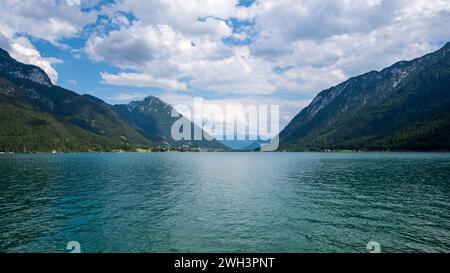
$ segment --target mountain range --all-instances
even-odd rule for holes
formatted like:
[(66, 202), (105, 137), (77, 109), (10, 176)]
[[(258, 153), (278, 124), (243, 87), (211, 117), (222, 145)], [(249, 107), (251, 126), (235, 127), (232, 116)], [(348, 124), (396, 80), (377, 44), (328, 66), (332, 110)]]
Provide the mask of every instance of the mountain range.
[(318, 94), (309, 106), (303, 109), (285, 128), (280, 134), (280, 150), (287, 151), (353, 150), (436, 151), (450, 151), (450, 42), (443, 47), (437, 51), (411, 61), (401, 61), (381, 71), (373, 71), (350, 79)]
[(223, 150), (227, 147), (216, 140), (210, 141), (205, 140), (197, 141), (173, 141), (170, 134), (173, 121), (180, 119), (171, 117), (172, 107), (155, 97), (150, 96), (142, 101), (130, 103), (126, 105), (111, 105), (96, 97), (89, 95), (81, 95), (75, 92), (53, 85), (46, 73), (38, 67), (21, 63), (15, 60), (5, 51), (0, 48), (0, 152), (46, 152), (55, 150), (64, 152), (77, 151), (109, 151), (118, 150), (133, 151), (137, 149), (202, 149)]
[[(450, 151), (450, 42), (443, 47), (437, 51), (411, 61), (402, 61), (380, 71), (374, 71), (355, 77), (319, 93), (310, 104), (299, 113), (279, 134), (280, 143), (279, 151), (361, 150), (426, 151)], [(214, 150), (228, 150), (228, 146), (235, 150), (258, 150), (261, 143), (249, 141), (175, 141), (171, 136), (172, 124), (180, 117), (172, 117), (173, 108), (158, 98), (150, 96), (141, 101), (136, 101), (121, 105), (111, 105), (91, 95), (81, 95), (53, 84), (44, 71), (38, 67), (21, 63), (15, 60), (5, 51), (0, 48), (0, 152), (46, 152), (55, 150), (64, 152), (81, 151), (107, 151), (166, 150), (170, 149), (183, 150), (201, 149)], [(191, 127), (202, 130), (180, 115)]]

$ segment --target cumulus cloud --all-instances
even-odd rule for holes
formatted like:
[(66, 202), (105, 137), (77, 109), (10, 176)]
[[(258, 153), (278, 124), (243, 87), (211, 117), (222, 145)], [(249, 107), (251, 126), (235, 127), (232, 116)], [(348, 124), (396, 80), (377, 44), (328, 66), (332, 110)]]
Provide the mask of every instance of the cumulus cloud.
[(273, 74), (270, 65), (262, 60), (252, 56), (247, 47), (228, 47), (221, 40), (211, 39), (209, 35), (191, 37), (175, 32), (172, 27), (167, 25), (145, 26), (140, 23), (124, 29), (112, 32), (104, 37), (93, 35), (87, 43), (86, 51), (95, 61), (106, 61), (124, 69), (128, 68), (138, 70), (143, 74), (130, 73), (114, 75), (103, 73), (102, 77), (106, 83), (119, 84), (125, 85), (162, 87), (166, 86), (171, 90), (177, 89), (186, 90), (186, 83), (180, 82), (176, 79), (189, 78), (191, 83), (195, 88), (225, 93), (234, 93), (247, 92), (250, 88), (256, 93), (271, 93), (276, 90), (275, 79), (277, 75)]
[(336, 35), (369, 32), (378, 27), (391, 24), (398, 9), (405, 5), (410, 1), (384, 1), (377, 5), (373, 5), (370, 1), (364, 0), (355, 0), (351, 1), (345, 0), (328, 1), (326, 2), (319, 0), (298, 1), (294, 0), (258, 0), (254, 7), (256, 27), (262, 35), (256, 44), (262, 47), (267, 43), (271, 42), (273, 37), (280, 39), (284, 42), (292, 42), (300, 40), (321, 40)]
[(127, 103), (131, 101), (134, 101), (141, 100), (148, 96), (149, 95), (141, 92), (124, 93), (122, 92), (117, 94), (116, 94), (113, 96), (108, 98), (108, 100), (112, 101), (114, 103)]
[(174, 80), (166, 79), (162, 78), (158, 79), (146, 74), (130, 73), (109, 74), (109, 73), (104, 72), (100, 74), (103, 82), (109, 84), (114, 85), (144, 87), (156, 87), (168, 90), (186, 90), (187, 88), (185, 84)]
[(189, 36), (208, 35), (212, 38), (219, 38), (224, 35), (227, 35), (230, 31), (230, 27), (223, 22), (231, 17), (244, 19), (249, 17), (245, 8), (238, 6), (238, 0), (158, 0), (146, 1), (144, 5), (141, 0), (123, 0), (111, 7), (112, 12), (119, 10), (127, 12), (131, 12), (142, 22), (146, 25), (170, 25), (176, 32), (180, 32)]
[[(112, 17), (119, 11), (132, 13), (136, 17), (136, 21), (109, 33), (92, 35), (87, 44), (86, 51), (92, 59), (107, 62), (124, 69), (134, 69), (138, 74), (117, 74), (113, 84), (121, 83), (128, 85), (162, 87), (159, 83), (165, 80), (174, 85), (176, 81), (188, 89), (201, 90), (224, 94), (275, 94), (279, 92), (292, 92), (310, 96), (347, 78), (370, 70), (382, 68), (400, 59), (410, 59), (434, 50), (449, 38), (450, 2), (441, 0), (394, 0), (390, 1), (378, 0), (340, 0), (329, 2), (314, 0), (303, 1), (287, 0), (258, 0), (249, 7), (238, 6), (238, 1), (229, 0), (211, 1), (206, 0), (200, 1), (151, 1), (142, 6), (139, 0), (124, 0), (107, 8)], [(251, 23), (246, 26), (234, 26), (230, 22), (231, 18)], [(250, 42), (243, 44), (224, 43), (224, 38)], [(131, 81), (129, 76), (133, 76), (137, 80)]]
[(0, 46), (9, 52), (11, 56), (21, 62), (38, 66), (44, 70), (49, 76), (53, 83), (57, 83), (58, 74), (52, 65), (63, 62), (61, 60), (49, 57), (44, 58), (32, 43), (28, 37), (44, 40), (60, 48), (68, 48), (68, 46), (60, 41), (66, 38), (71, 38), (77, 36), (86, 24), (93, 23), (96, 19), (96, 15), (91, 12), (82, 12), (79, 6), (70, 5), (70, 2), (51, 0), (47, 1), (31, 0), (26, 1), (18, 0), (4, 0), (0, 9)]
[(350, 1), (342, 0), (327, 2), (313, 0), (307, 1), (281, 0), (262, 0), (256, 2), (253, 8), (255, 13), (255, 26), (258, 34), (250, 47), (253, 54), (271, 60), (281, 66), (293, 68), (301, 74), (314, 67), (330, 73), (339, 71), (343, 75), (352, 76), (372, 70), (383, 68), (398, 60), (414, 58), (434, 50), (450, 38), (450, 32), (448, 28), (450, 17), (450, 1), (434, 0), (429, 1), (419, 0), (408, 1), (398, 0), (387, 1), (383, 0), (372, 1), (362, 0)]
[[(180, 54), (189, 54), (194, 49), (191, 41), (180, 34), (173, 31), (171, 27), (167, 25), (150, 26), (134, 25), (133, 26), (112, 32), (105, 37), (94, 35), (88, 40), (86, 48), (87, 53), (96, 61), (106, 61), (115, 65), (123, 68), (144, 69), (152, 67), (152, 62), (158, 59), (165, 61), (164, 65), (168, 66), (172, 60), (170, 59)], [(171, 67), (161, 67), (157, 70), (171, 69)]]
[(118, 72), (104, 72), (100, 75), (103, 83), (114, 85), (161, 88), (166, 90), (211, 92), (219, 95), (262, 96), (275, 100), (280, 93), (294, 93), (309, 98), (320, 91), (353, 76), (375, 69), (380, 69), (402, 59), (411, 59), (435, 50), (450, 39), (450, 2), (445, 0), (340, 0), (332, 1), (310, 0), (305, 1), (287, 0), (257, 0), (251, 5), (241, 6), (237, 0), (121, 0), (98, 6), (101, 1), (93, 0), (80, 1), (83, 7), (98, 7), (88, 12), (64, 1), (31, 1), (5, 0), (0, 9), (0, 29), (4, 37), (0, 39), (0, 44), (27, 62), (40, 65), (56, 80), (57, 74), (52, 67), (58, 60), (43, 57), (35, 50), (28, 37), (45, 40), (57, 46), (64, 47), (64, 39), (78, 36), (87, 37), (83, 54), (75, 49), (70, 50), (77, 59), (87, 56), (94, 62), (104, 62), (119, 68)]
[(93, 13), (87, 12), (82, 12), (79, 6), (70, 5), (65, 1), (61, 1), (51, 0), (47, 1), (31, 0), (26, 1), (18, 0), (6, 0), (2, 2), (2, 8), (0, 8), (0, 28), (6, 36), (11, 37), (16, 33), (25, 33), (35, 38), (46, 40), (56, 45), (63, 46), (60, 42), (61, 39), (73, 37), (87, 24), (95, 22), (97, 16)]

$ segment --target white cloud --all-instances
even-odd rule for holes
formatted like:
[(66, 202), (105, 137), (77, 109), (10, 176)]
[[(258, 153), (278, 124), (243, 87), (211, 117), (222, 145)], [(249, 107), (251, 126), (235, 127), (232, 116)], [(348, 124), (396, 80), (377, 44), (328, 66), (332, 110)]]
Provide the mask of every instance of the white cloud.
[[(275, 81), (277, 75), (273, 73), (271, 66), (263, 60), (250, 55), (249, 50), (244, 47), (239, 48), (225, 45), (221, 38), (233, 36), (244, 38), (243, 34), (238, 35), (234, 34), (231, 26), (226, 21), (232, 17), (249, 18), (245, 8), (237, 6), (238, 1), (231, 0), (197, 1), (181, 1), (177, 0), (167, 1), (152, 1), (143, 6), (140, 1), (126, 0), (114, 6), (114, 11), (109, 10), (111, 17), (116, 10), (131, 11), (139, 19), (131, 25), (112, 32), (106, 35), (96, 34), (91, 37), (86, 46), (86, 51), (93, 60), (100, 61), (106, 61), (120, 68), (137, 70), (151, 79), (144, 82), (151, 83), (155, 79), (166, 79), (171, 82), (181, 79), (188, 79), (192, 88), (224, 93), (242, 93), (252, 89), (254, 93), (262, 94), (272, 93), (276, 90)], [(136, 85), (142, 87), (142, 79)], [(179, 84), (187, 85), (181, 82)]]
[(86, 24), (96, 21), (96, 14), (92, 12), (82, 12), (79, 6), (70, 5), (65, 1), (47, 0), (49, 1), (29, 0), (25, 1), (19, 0), (4, 0), (0, 9), (0, 28), (6, 37), (11, 37), (17, 33), (25, 33), (35, 38), (42, 39), (59, 46), (64, 46), (60, 43), (60, 39), (73, 37), (77, 35)]
[(187, 86), (183, 83), (176, 81), (177, 80), (161, 79), (155, 78), (149, 75), (144, 74), (132, 73), (127, 73), (111, 74), (104, 72), (100, 74), (104, 83), (114, 85), (125, 86), (148, 87), (156, 87), (164, 89), (173, 90), (186, 90)]
[(256, 2), (254, 10), (255, 12), (256, 28), (263, 34), (257, 42), (262, 48), (267, 43), (274, 42), (272, 38), (281, 39), (281, 42), (291, 42), (299, 40), (306, 40), (310, 39), (317, 40), (325, 39), (334, 35), (368, 32), (380, 26), (388, 25), (395, 19), (395, 15), (399, 8), (405, 6), (409, 1), (400, 0), (384, 1), (379, 5), (371, 5), (365, 0), (343, 0), (329, 1), (325, 2), (321, 0), (298, 1), (294, 0), (261, 0)]
[[(96, 61), (106, 61), (122, 68), (145, 69), (152, 69), (162, 74), (166, 70), (173, 70), (169, 62), (175, 62), (174, 57), (181, 55), (193, 55), (194, 46), (192, 45), (192, 41), (178, 33), (174, 32), (169, 25), (145, 26), (138, 24), (118, 31), (114, 31), (105, 37), (94, 35), (88, 40), (86, 48), (87, 53)], [(163, 67), (155, 68), (153, 62), (164, 59)]]
[(188, 36), (209, 35), (216, 38), (228, 33), (229, 29), (223, 22), (231, 17), (244, 18), (249, 18), (245, 8), (237, 6), (238, 0), (156, 0), (148, 1), (143, 5), (141, 0), (122, 0), (109, 11), (112, 13), (117, 10), (122, 10), (126, 12), (132, 12), (144, 25), (170, 25), (176, 32), (180, 32)]
[(271, 70), (270, 64), (252, 56), (246, 47), (228, 47), (221, 42), (210, 38), (210, 36), (199, 36), (192, 39), (176, 32), (169, 25), (145, 26), (138, 24), (121, 30), (111, 32), (107, 37), (92, 36), (87, 43), (86, 52), (96, 61), (106, 61), (122, 68), (131, 68), (142, 72), (142, 74), (130, 73), (125, 73), (114, 75), (103, 73), (108, 79), (103, 78), (106, 83), (140, 86), (148, 86), (163, 87), (168, 84), (171, 90), (177, 89), (186, 90), (186, 84), (176, 80), (182, 78), (189, 78), (196, 89), (211, 90), (224, 93), (239, 93), (246, 92), (251, 89), (256, 93), (273, 93), (276, 89), (275, 83), (277, 75)]
[(78, 83), (78, 81), (76, 80), (71, 79), (67, 79), (67, 82), (72, 85), (77, 85)]
[[(282, 0), (261, 0), (256, 3), (254, 8), (256, 14), (255, 25), (259, 33), (251, 46), (252, 54), (272, 60), (282, 66), (293, 66), (299, 69), (310, 66), (342, 71), (349, 75), (353, 75), (388, 66), (394, 61), (418, 56), (436, 49), (440, 41), (449, 41), (450, 35), (449, 26), (450, 12), (450, 2), (439, 0), (408, 0), (374, 1), (358, 0), (354, 1), (340, 0), (326, 3), (316, 0), (306, 1)], [(420, 44), (422, 50), (417, 50)]]
[(149, 94), (145, 94), (140, 92), (134, 92), (132, 93), (119, 93), (113, 96), (108, 98), (110, 100), (114, 103), (127, 103), (131, 101), (135, 101), (144, 99)]
[[(258, 0), (249, 7), (238, 6), (238, 0), (155, 0), (143, 2), (139, 0), (122, 0), (102, 7), (100, 11), (82, 12), (79, 7), (68, 5), (65, 1), (5, 0), (0, 9), (0, 29), (5, 37), (0, 44), (28, 62), (40, 65), (56, 80), (58, 74), (52, 67), (56, 60), (42, 57), (27, 38), (18, 38), (23, 33), (34, 38), (46, 40), (60, 47), (65, 38), (80, 36), (82, 28), (96, 20), (99, 13), (106, 16), (98, 26), (89, 28), (89, 36), (84, 51), (94, 61), (108, 63), (121, 69), (121, 73), (101, 73), (102, 81), (107, 84), (144, 87), (156, 87), (169, 90), (187, 91), (191, 90), (236, 95), (247, 97), (263, 95), (275, 100), (279, 93), (291, 92), (309, 97), (352, 76), (387, 66), (398, 60), (414, 58), (436, 49), (450, 38), (450, 0), (338, 0), (334, 1)], [(229, 18), (235, 18), (248, 20), (246, 25), (233, 25)], [(80, 4), (91, 7), (99, 4), (98, 0), (84, 0)], [(78, 50), (71, 50), (75, 58), (83, 57)], [(230, 39), (240, 45), (229, 44)]]
[[(314, 0), (303, 1), (287, 0), (259, 0), (250, 7), (237, 6), (237, 0), (203, 1), (152, 1), (145, 5), (136, 0), (124, 0), (106, 9), (113, 17), (118, 10), (134, 13), (138, 21), (105, 35), (93, 35), (87, 44), (86, 51), (92, 59), (108, 62), (118, 67), (137, 71), (140, 79), (133, 82), (124, 78), (124, 74), (116, 76), (125, 82), (139, 86), (156, 84), (164, 79), (172, 83), (177, 82), (189, 88), (225, 94), (275, 94), (281, 90), (310, 96), (355, 75), (387, 66), (398, 60), (416, 57), (436, 49), (442, 42), (449, 39), (450, 2), (441, 0), (395, 0), (391, 1), (379, 0), (340, 0), (329, 2)], [(251, 19), (255, 25), (248, 27), (255, 32), (249, 35), (247, 28), (234, 29), (226, 23), (229, 18)], [(227, 44), (222, 41), (225, 36), (238, 40), (250, 39), (251, 43), (239, 46)], [(177, 79), (188, 79), (188, 84)]]

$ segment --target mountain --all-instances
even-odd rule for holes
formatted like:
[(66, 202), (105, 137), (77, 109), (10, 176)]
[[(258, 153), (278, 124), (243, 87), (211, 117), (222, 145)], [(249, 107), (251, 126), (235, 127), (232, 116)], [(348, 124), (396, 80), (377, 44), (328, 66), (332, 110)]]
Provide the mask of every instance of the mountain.
[(223, 140), (220, 140), (221, 143), (230, 148), (234, 150), (242, 150), (247, 147), (255, 143), (255, 140), (238, 140), (236, 139), (232, 140), (228, 140), (224, 138)]
[(32, 65), (28, 65), (20, 63), (10, 57), (9, 53), (4, 50), (0, 48), (0, 75), (10, 78), (18, 80), (23, 79), (44, 86), (49, 87), (53, 86), (50, 79), (42, 69), (38, 67)]
[[(86, 131), (78, 127), (56, 119), (50, 114), (43, 112), (34, 110), (32, 106), (19, 102), (3, 93), (5, 85), (9, 85), (9, 83), (0, 78), (0, 151), (7, 152), (52, 151), (54, 148), (62, 151), (85, 151), (92, 150), (99, 151), (116, 148), (125, 149), (122, 143)], [(12, 91), (14, 87), (8, 86), (8, 91)]]
[(446, 151), (450, 150), (450, 42), (440, 50), (411, 61), (401, 61), (379, 72), (373, 71), (363, 75), (352, 78), (336, 86), (322, 92), (313, 100), (311, 104), (299, 113), (280, 134), (280, 150), (301, 151), (330, 149), (335, 150), (345, 149), (360, 150), (387, 150)]
[[(52, 84), (49, 78), (43, 70), (35, 66), (23, 64), (15, 60), (5, 51), (0, 48), (0, 151), (11, 151), (15, 152), (28, 151), (50, 151), (54, 149), (64, 151), (83, 151), (94, 150), (98, 151), (129, 150), (159, 146), (167, 146), (164, 140), (168, 138), (166, 134), (160, 135), (159, 128), (166, 128), (168, 120), (160, 119), (158, 115), (148, 119), (149, 127), (158, 128), (154, 136), (150, 136), (149, 131), (142, 131), (120, 111), (120, 106), (113, 106), (93, 96), (79, 94)], [(201, 148), (215, 147), (213, 141), (207, 145), (201, 142), (196, 144)], [(141, 125), (147, 123), (146, 119), (142, 116)], [(179, 147), (190, 144), (180, 143)]]
[[(170, 146), (183, 147), (215, 149), (227, 149), (227, 147), (216, 140), (208, 141), (206, 139), (200, 140), (194, 140), (194, 130), (198, 130), (203, 132), (198, 126), (192, 123), (180, 114), (180, 117), (172, 117), (172, 112), (174, 109), (168, 104), (158, 98), (151, 96), (149, 96), (141, 101), (134, 101), (125, 105), (115, 105), (115, 108), (122, 118), (130, 124), (140, 133), (145, 137), (155, 143), (163, 143)], [(186, 120), (191, 126), (191, 140), (175, 141), (171, 135), (172, 125), (181, 118)], [(208, 139), (212, 138), (209, 134)]]
[(33, 111), (45, 113), (50, 115), (61, 123), (70, 124), (86, 131), (102, 137), (106, 137), (116, 144), (116, 148), (137, 145), (150, 145), (151, 143), (120, 118), (111, 106), (100, 100), (87, 95), (80, 95), (72, 91), (53, 85), (44, 71), (37, 67), (20, 63), (10, 57), (6, 50), (0, 53), (0, 79), (2, 79), (3, 87), (0, 93), (18, 103), (29, 106)]
[[(262, 138), (258, 137), (252, 137), (252, 139), (241, 140), (240, 141), (238, 136), (236, 135), (235, 134), (234, 139), (231, 139), (227, 140), (227, 136), (223, 136), (223, 139), (219, 141), (226, 146), (236, 151), (253, 151), (261, 149), (261, 145), (270, 143), (270, 140), (263, 140)], [(243, 136), (240, 137), (243, 138), (248, 138), (248, 135), (247, 137)]]

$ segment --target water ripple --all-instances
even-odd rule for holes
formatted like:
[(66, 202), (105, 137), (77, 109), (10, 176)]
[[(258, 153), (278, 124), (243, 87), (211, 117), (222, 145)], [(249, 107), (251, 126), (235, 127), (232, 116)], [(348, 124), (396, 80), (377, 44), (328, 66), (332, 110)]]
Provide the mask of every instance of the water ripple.
[(450, 252), (450, 154), (386, 153), (333, 154), (305, 153), (172, 153), (159, 154), (1, 155), (0, 161), (0, 252), (64, 252), (67, 242), (75, 240), (81, 242), (83, 251), (92, 252), (365, 252), (367, 243), (374, 240), (381, 243), (384, 252)]

